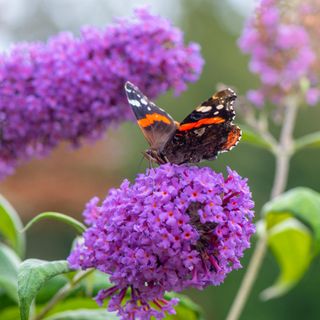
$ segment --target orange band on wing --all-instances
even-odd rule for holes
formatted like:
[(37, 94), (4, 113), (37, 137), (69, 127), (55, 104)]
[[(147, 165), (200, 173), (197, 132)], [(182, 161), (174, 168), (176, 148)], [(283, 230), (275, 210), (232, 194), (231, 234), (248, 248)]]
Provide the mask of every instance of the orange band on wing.
[(157, 113), (152, 113), (154, 114), (146, 114), (146, 117), (137, 121), (139, 125), (140, 126), (144, 128), (145, 127), (147, 127), (151, 125), (155, 122), (158, 121), (163, 122), (169, 124), (171, 123), (170, 119), (165, 116), (162, 115)]
[(181, 125), (180, 124), (179, 131), (186, 131), (203, 126), (203, 125), (218, 124), (225, 122), (225, 119), (224, 119), (220, 117), (214, 117), (212, 118), (205, 118), (200, 120), (196, 122), (188, 123)]

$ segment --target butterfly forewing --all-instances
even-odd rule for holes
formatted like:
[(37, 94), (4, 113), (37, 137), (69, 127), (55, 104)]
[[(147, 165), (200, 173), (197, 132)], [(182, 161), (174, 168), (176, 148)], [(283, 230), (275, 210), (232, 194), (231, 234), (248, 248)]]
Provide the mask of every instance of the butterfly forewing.
[(162, 109), (157, 106), (144, 95), (142, 93), (139, 89), (130, 82), (126, 82), (125, 89), (128, 100), (137, 119), (137, 122), (145, 137), (149, 143), (152, 149), (157, 150), (161, 150), (169, 139), (172, 137), (176, 130), (177, 126), (171, 116)]
[(235, 116), (235, 112), (233, 107), (236, 96), (235, 92), (229, 88), (224, 90), (223, 90), (216, 93), (207, 100), (202, 103), (181, 122), (182, 129), (188, 127), (183, 125), (189, 124), (192, 126), (196, 127), (196, 126), (200, 127), (204, 125), (216, 124), (233, 120)]
[(168, 161), (176, 163), (198, 162), (204, 160), (210, 160), (216, 158), (219, 153), (229, 151), (237, 144), (241, 137), (241, 130), (231, 122), (235, 116), (233, 105), (236, 98), (235, 92), (229, 88), (218, 92), (201, 104), (181, 122), (174, 135), (166, 144), (163, 151)]

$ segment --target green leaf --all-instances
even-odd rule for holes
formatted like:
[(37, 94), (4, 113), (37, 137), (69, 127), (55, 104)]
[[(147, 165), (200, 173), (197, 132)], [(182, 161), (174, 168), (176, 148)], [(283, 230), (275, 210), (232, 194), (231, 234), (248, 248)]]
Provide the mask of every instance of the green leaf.
[[(89, 297), (69, 297), (65, 299), (58, 304), (54, 306), (54, 307), (45, 318), (46, 320), (51, 319), (68, 319), (70, 318), (63, 318), (63, 316), (67, 316), (69, 312), (76, 312), (71, 314), (72, 318), (71, 319), (83, 319), (80, 317), (78, 318), (79, 314), (82, 314), (82, 310), (91, 311), (96, 311), (98, 315), (101, 310), (103, 317), (104, 315), (104, 320), (108, 319), (111, 314), (113, 317), (113, 313), (107, 312), (106, 308), (100, 308), (91, 296)], [(37, 311), (41, 310), (43, 306), (39, 307)], [(88, 315), (87, 311), (84, 315)], [(88, 317), (84, 319), (89, 319)], [(91, 318), (94, 319), (96, 318)]]
[(71, 217), (67, 215), (55, 212), (45, 212), (38, 215), (31, 220), (25, 227), (23, 231), (25, 231), (30, 228), (33, 224), (41, 220), (46, 219), (51, 219), (63, 222), (70, 225), (71, 226), (80, 234), (82, 234), (86, 229), (86, 228), (82, 223)]
[(17, 288), (17, 281), (18, 269), (21, 262), (19, 258), (13, 250), (5, 245), (0, 243), (0, 288), (4, 289), (4, 290), (8, 295), (11, 298), (18, 303)]
[(15, 320), (20, 319), (19, 309), (17, 305), (16, 306), (10, 307), (3, 310), (0, 310), (0, 319), (3, 320)]
[(23, 226), (18, 214), (8, 201), (0, 194), (0, 232), (3, 236), (8, 245), (12, 247), (18, 255), (22, 258), (25, 252), (25, 239), (24, 235), (20, 231)]
[(164, 298), (170, 299), (175, 298), (179, 298), (179, 302), (177, 306), (175, 307), (176, 313), (175, 315), (168, 315), (164, 318), (167, 319), (182, 320), (186, 319), (191, 320), (203, 320), (204, 318), (203, 311), (200, 306), (193, 302), (188, 296), (180, 294), (174, 293), (166, 293)]
[(276, 224), (274, 220), (284, 220), (292, 216), (298, 219), (311, 229), (313, 234), (314, 246), (314, 254), (317, 254), (320, 250), (320, 194), (317, 192), (311, 189), (303, 187), (297, 187), (285, 193), (269, 202), (263, 207), (262, 211), (266, 218), (267, 224), (267, 229)]
[[(80, 296), (82, 297), (70, 297), (70, 294), (67, 298), (55, 305), (53, 309), (49, 311), (47, 317), (51, 316), (54, 314), (72, 310), (85, 309), (97, 309), (97, 303), (93, 298), (92, 296), (86, 297)], [(44, 306), (39, 307), (39, 309), (37, 305), (38, 310), (36, 311), (40, 311), (43, 307)], [(103, 308), (99, 308), (100, 311)]]
[(68, 262), (63, 260), (59, 261), (52, 261), (52, 262), (34, 259), (30, 259), (24, 261), (20, 266), (18, 276), (18, 293), (20, 309), (21, 316), (21, 320), (27, 320), (29, 317), (29, 313), (31, 304), (34, 299), (42, 286), (50, 279), (55, 276), (64, 273), (69, 272)]
[(106, 311), (108, 310), (101, 309), (79, 309), (77, 310), (67, 311), (55, 314), (44, 319), (47, 320), (107, 320), (105, 319), (112, 320), (116, 320), (120, 319), (115, 315), (117, 314)]
[(302, 137), (296, 140), (294, 145), (294, 149), (297, 151), (301, 149), (309, 147), (312, 148), (319, 148), (320, 146), (320, 132), (314, 132), (316, 133), (309, 134)]
[[(17, 302), (13, 302), (15, 301), (10, 297), (9, 297), (8, 293), (3, 289), (5, 288), (0, 288), (0, 312), (5, 309), (9, 307), (16, 306), (17, 306)], [(1, 317), (0, 315), (0, 319), (2, 319)]]
[[(84, 317), (91, 314), (90, 312), (82, 314), (83, 309), (90, 311), (101, 311), (108, 312), (104, 309), (100, 309), (96, 310), (96, 302), (89, 298), (71, 298), (63, 302), (56, 306), (51, 314), (45, 320), (75, 319), (79, 319), (91, 320), (90, 318)], [(167, 315), (164, 319), (177, 320), (200, 320), (204, 319), (201, 308), (193, 302), (190, 298), (186, 296), (181, 294), (172, 293), (168, 293), (164, 295), (166, 299), (179, 298), (180, 300), (179, 304), (175, 307), (176, 313), (175, 315)], [(101, 313), (104, 317), (103, 320), (108, 319), (118, 319), (117, 317), (113, 318), (115, 314), (111, 313)], [(72, 318), (68, 318), (67, 315), (69, 316), (69, 309), (76, 313), (72, 314)], [(97, 318), (93, 317), (96, 313), (92, 313), (92, 320)], [(88, 310), (92, 308), (95, 310)], [(127, 297), (129, 298), (129, 294)], [(64, 316), (65, 318), (61, 317)]]
[(273, 150), (273, 146), (259, 135), (245, 125), (241, 125), (242, 135), (242, 141), (255, 146), (258, 147), (271, 151)]
[(54, 276), (56, 277), (50, 279), (46, 282), (45, 286), (40, 289), (37, 295), (36, 300), (36, 304), (43, 304), (49, 301), (57, 292), (60, 289), (69, 282), (68, 278), (64, 275), (61, 274), (61, 275)]
[(287, 192), (272, 200), (263, 207), (263, 213), (267, 234), (268, 244), (279, 265), (280, 270), (280, 274), (278, 279), (273, 286), (262, 292), (262, 299), (269, 299), (277, 297), (284, 294), (300, 281), (307, 270), (312, 260), (320, 251), (320, 194), (308, 188), (298, 187)]
[(309, 229), (303, 224), (296, 219), (290, 218), (278, 224), (271, 229), (268, 234), (268, 244), (280, 268), (281, 272), (274, 285), (264, 290), (261, 294), (261, 299), (266, 300), (278, 297), (285, 294), (287, 292), (300, 280), (308, 268), (312, 258), (311, 252), (312, 250), (312, 235)]

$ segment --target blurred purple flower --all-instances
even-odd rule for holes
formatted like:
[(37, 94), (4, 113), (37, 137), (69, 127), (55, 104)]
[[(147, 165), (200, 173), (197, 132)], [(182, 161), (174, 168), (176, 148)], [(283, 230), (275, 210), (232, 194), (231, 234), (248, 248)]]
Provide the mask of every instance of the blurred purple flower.
[[(85, 221), (91, 225), (84, 234), (84, 240), (78, 244), (68, 258), (70, 266), (75, 269), (95, 268), (110, 275), (110, 279), (114, 286), (106, 290), (100, 291), (96, 299), (101, 305), (104, 299), (110, 298), (108, 309), (118, 312), (122, 319), (148, 319), (152, 316), (162, 320), (165, 312), (174, 313), (173, 306), (179, 301), (175, 300), (168, 301), (163, 298), (165, 291), (180, 291), (188, 287), (195, 287), (201, 289), (209, 285), (219, 285), (230, 271), (242, 267), (239, 260), (243, 255), (243, 251), (250, 246), (250, 237), (256, 231), (252, 221), (254, 214), (252, 210), (254, 205), (246, 179), (241, 178), (236, 172), (228, 168), (228, 176), (225, 180), (222, 174), (216, 173), (209, 168), (204, 168), (166, 164), (154, 169), (148, 170), (146, 174), (140, 174), (132, 186), (126, 179), (118, 189), (112, 189), (101, 207), (97, 206), (97, 197), (90, 201), (85, 212)], [(127, 293), (129, 297), (127, 301), (122, 300)]]
[(18, 164), (35, 156), (44, 156), (62, 140), (70, 141), (74, 145), (78, 145), (82, 138), (89, 139), (97, 139), (112, 125), (131, 118), (131, 112), (128, 106), (123, 89), (124, 81), (131, 80), (152, 98), (170, 89), (177, 93), (186, 89), (186, 84), (199, 78), (203, 63), (198, 45), (193, 43), (184, 46), (182, 32), (165, 19), (151, 14), (145, 9), (135, 10), (135, 18), (119, 20), (102, 31), (92, 27), (83, 28), (80, 37), (76, 39), (71, 33), (62, 33), (50, 39), (47, 43), (19, 44), (12, 48), (9, 54), (0, 54), (0, 179), (13, 172)]
[(320, 97), (320, 90), (315, 88), (312, 88), (308, 90), (306, 94), (306, 100), (309, 105), (314, 106), (319, 101)]
[[(252, 72), (259, 75), (261, 82), (261, 86), (258, 91), (248, 91), (248, 99), (257, 106), (260, 107), (262, 102), (269, 99), (272, 103), (283, 105), (288, 95), (299, 95), (309, 104), (315, 104), (319, 101), (320, 96), (313, 93), (319, 90), (320, 84), (318, 55), (320, 50), (319, 42), (318, 40), (320, 23), (313, 23), (320, 20), (320, 2), (316, 0), (309, 0), (305, 2), (297, 2), (289, 7), (282, 5), (284, 1), (268, 0), (261, 0), (253, 17), (249, 19), (241, 37), (239, 40), (239, 46), (243, 52), (251, 55), (251, 59), (249, 67)], [(302, 79), (310, 88), (310, 92), (305, 90), (301, 85)]]
[(258, 90), (249, 90), (247, 93), (247, 99), (253, 104), (258, 107), (263, 107), (264, 103), (264, 97), (263, 92), (262, 92)]

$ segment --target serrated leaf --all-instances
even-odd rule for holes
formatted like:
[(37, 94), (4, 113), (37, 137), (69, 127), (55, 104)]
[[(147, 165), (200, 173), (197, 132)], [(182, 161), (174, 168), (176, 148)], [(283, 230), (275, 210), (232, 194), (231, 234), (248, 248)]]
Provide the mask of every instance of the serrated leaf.
[(25, 238), (24, 234), (20, 232), (23, 226), (18, 214), (10, 203), (0, 194), (0, 234), (2, 234), (4, 239), (11, 248), (22, 258), (25, 252)]
[(17, 291), (17, 281), (18, 269), (21, 262), (19, 258), (13, 250), (4, 244), (0, 244), (0, 288), (4, 289), (4, 290), (14, 301), (18, 302)]
[(304, 148), (319, 148), (320, 146), (320, 132), (314, 132), (316, 133), (309, 134), (302, 137), (296, 140), (294, 146), (295, 150), (297, 151)]
[(55, 212), (45, 212), (40, 214), (35, 217), (30, 221), (28, 223), (23, 230), (25, 231), (30, 228), (33, 224), (41, 220), (46, 219), (51, 219), (59, 221), (67, 224), (71, 226), (80, 234), (82, 234), (86, 229), (86, 228), (82, 223), (75, 219), (67, 215)]
[(273, 148), (271, 144), (264, 139), (262, 137), (246, 126), (245, 125), (241, 125), (242, 135), (242, 142), (245, 142), (252, 145), (271, 151), (272, 151)]
[(269, 246), (277, 261), (280, 269), (280, 276), (273, 286), (263, 291), (262, 296), (265, 299), (274, 298), (284, 294), (294, 286), (303, 276), (315, 255), (319, 253), (320, 249), (320, 194), (308, 188), (299, 187), (289, 191), (272, 200), (263, 207), (263, 212), (266, 228)]
[(79, 310), (65, 311), (66, 312), (57, 313), (49, 317), (45, 318), (45, 320), (107, 320), (105, 319), (112, 320), (119, 320), (119, 316), (118, 318), (115, 313), (108, 312), (107, 310), (99, 309), (77, 309)]
[(278, 297), (284, 294), (292, 288), (302, 277), (308, 268), (312, 257), (311, 253), (312, 251), (312, 236), (310, 229), (296, 219), (290, 218), (270, 228), (268, 235), (268, 244), (280, 268), (281, 272), (274, 285), (264, 290), (261, 294), (261, 299), (266, 300)]
[(18, 274), (18, 292), (19, 302), (20, 308), (21, 320), (27, 320), (29, 317), (30, 306), (40, 289), (48, 280), (57, 275), (71, 271), (69, 270), (68, 262), (63, 260), (59, 261), (46, 261), (35, 259), (30, 259), (24, 261), (20, 266)]

